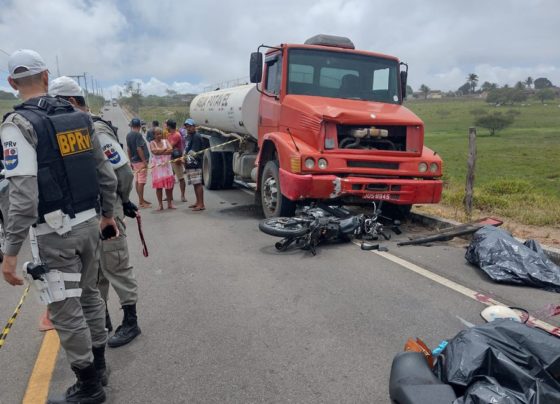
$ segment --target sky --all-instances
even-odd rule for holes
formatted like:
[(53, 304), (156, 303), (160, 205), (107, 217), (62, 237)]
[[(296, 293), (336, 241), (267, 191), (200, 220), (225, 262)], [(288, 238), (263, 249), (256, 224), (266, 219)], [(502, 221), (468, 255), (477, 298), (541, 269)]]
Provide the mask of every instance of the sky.
[(444, 91), (455, 90), (465, 83), (468, 73), (478, 74), (480, 84), (486, 81), (512, 85), (527, 78), (547, 77), (556, 85), (560, 85), (560, 0), (402, 0), (395, 1), (363, 0), (234, 0), (182, 0), (0, 0), (0, 89), (7, 90), (7, 54), (22, 48), (34, 49), (43, 56), (53, 77), (89, 73), (104, 90), (106, 98), (118, 96), (126, 80), (139, 81), (144, 95), (164, 95), (168, 88), (185, 94), (200, 92), (221, 82), (248, 76), (249, 55), (261, 44), (302, 43), (308, 38), (319, 33), (350, 37), (357, 48), (396, 56), (409, 65), (409, 83), (416, 91), (422, 84)]

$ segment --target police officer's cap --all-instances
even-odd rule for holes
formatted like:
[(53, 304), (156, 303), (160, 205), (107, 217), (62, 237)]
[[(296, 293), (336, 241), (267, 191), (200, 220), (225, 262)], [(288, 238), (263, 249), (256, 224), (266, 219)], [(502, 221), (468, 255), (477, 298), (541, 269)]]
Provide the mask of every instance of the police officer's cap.
[(60, 77), (55, 79), (50, 83), (49, 88), (49, 94), (53, 96), (74, 97), (84, 97), (83, 91), (80, 87), (76, 81), (69, 77), (65, 76)]
[[(48, 70), (46, 64), (41, 56), (35, 51), (27, 49), (20, 49), (11, 54), (8, 61), (9, 74), (11, 78), (16, 79), (35, 75)], [(24, 70), (16, 73), (17, 69)]]

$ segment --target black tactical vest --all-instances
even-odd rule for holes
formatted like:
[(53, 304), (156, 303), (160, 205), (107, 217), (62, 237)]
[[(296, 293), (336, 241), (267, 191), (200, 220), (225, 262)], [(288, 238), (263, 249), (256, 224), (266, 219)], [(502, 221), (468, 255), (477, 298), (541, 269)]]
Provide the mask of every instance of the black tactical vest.
[(37, 178), (39, 190), (39, 221), (43, 223), (45, 214), (60, 209), (71, 217), (80, 212), (97, 207), (99, 192), (92, 140), (93, 128), (89, 114), (76, 110), (67, 101), (48, 96), (31, 99), (15, 107), (15, 112), (27, 119), (33, 126), (37, 134), (38, 142), (36, 149), (37, 154), (38, 168)]

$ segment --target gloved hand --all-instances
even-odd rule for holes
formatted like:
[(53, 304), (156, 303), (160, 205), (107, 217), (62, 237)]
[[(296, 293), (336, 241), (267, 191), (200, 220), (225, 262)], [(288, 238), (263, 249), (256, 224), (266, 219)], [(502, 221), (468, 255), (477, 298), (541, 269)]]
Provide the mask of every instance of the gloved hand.
[(138, 207), (133, 203), (131, 201), (127, 201), (129, 202), (123, 203), (123, 208), (125, 216), (132, 218), (136, 218), (137, 214), (135, 213), (138, 211)]

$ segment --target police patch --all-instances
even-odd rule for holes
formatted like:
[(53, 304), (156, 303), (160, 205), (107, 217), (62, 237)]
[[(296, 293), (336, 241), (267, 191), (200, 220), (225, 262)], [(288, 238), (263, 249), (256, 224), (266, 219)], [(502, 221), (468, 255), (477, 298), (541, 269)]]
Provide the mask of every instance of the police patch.
[(7, 170), (12, 170), (16, 168), (18, 164), (18, 151), (16, 146), (16, 142), (7, 142), (4, 145), (4, 165)]
[(75, 130), (64, 132), (57, 133), (56, 135), (60, 153), (63, 157), (66, 156), (80, 153), (92, 150), (92, 142), (90, 134), (87, 128), (84, 128)]
[(110, 144), (107, 144), (103, 145), (103, 150), (107, 159), (114, 165), (116, 165), (121, 161), (121, 157), (118, 151)]

